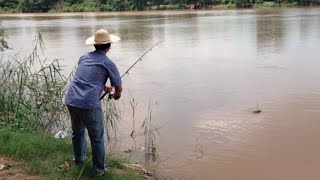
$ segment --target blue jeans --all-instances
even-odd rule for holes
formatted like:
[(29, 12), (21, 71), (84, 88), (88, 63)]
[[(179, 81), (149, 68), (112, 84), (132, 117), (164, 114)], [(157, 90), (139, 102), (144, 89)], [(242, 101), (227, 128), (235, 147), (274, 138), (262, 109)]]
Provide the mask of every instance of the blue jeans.
[(105, 159), (105, 154), (104, 135), (104, 131), (103, 114), (101, 108), (89, 109), (83, 109), (70, 106), (67, 106), (71, 117), (72, 132), (72, 140), (74, 156), (75, 163), (82, 163), (86, 158), (86, 147), (85, 132), (85, 128), (87, 128), (91, 144), (92, 151), (92, 155), (93, 167), (96, 173), (100, 173), (104, 171), (105, 163), (104, 165)]

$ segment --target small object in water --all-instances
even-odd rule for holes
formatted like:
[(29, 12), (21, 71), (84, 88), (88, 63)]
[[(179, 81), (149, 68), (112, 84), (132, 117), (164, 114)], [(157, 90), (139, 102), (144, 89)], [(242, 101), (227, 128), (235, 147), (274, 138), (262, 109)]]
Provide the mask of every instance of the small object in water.
[(255, 109), (257, 110), (251, 111), (255, 114), (258, 114), (262, 112), (263, 111), (259, 109)]
[(135, 138), (135, 131), (134, 129), (130, 135), (132, 138)]
[(263, 111), (259, 108), (259, 104), (257, 99), (256, 105), (256, 109), (252, 111), (252, 113), (257, 114), (261, 113)]
[(58, 139), (61, 138), (61, 139), (67, 137), (68, 135), (69, 134), (65, 131), (61, 130), (57, 132), (57, 133), (53, 136)]
[(156, 155), (157, 149), (156, 147), (151, 147), (151, 150), (150, 155)]
[(133, 151), (130, 149), (123, 151), (126, 153), (131, 153)]

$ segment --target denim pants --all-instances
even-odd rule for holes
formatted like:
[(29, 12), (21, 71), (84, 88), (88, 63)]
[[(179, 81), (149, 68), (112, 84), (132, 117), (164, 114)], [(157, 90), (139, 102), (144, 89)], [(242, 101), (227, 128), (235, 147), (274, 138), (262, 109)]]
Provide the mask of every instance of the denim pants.
[(82, 109), (70, 106), (68, 106), (69, 113), (71, 117), (72, 132), (72, 141), (73, 147), (74, 159), (76, 163), (82, 163), (86, 158), (86, 145), (85, 132), (85, 128), (87, 128), (91, 144), (92, 151), (92, 155), (93, 167), (96, 173), (100, 173), (104, 171), (105, 154), (104, 135), (104, 131), (103, 114), (101, 108), (89, 109)]

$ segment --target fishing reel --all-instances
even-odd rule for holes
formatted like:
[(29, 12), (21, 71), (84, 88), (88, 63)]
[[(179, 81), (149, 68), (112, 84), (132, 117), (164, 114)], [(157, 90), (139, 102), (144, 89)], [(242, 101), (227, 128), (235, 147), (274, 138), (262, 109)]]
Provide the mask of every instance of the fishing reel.
[(108, 99), (113, 99), (114, 97), (114, 93), (116, 92), (112, 91), (110, 93), (109, 91)]

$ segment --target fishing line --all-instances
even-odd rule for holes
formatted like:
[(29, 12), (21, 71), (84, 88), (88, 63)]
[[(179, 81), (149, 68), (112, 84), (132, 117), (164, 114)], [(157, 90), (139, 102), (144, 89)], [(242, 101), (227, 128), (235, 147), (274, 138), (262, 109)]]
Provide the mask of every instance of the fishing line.
[[(151, 47), (141, 56), (129, 67), (121, 77), (121, 80), (125, 75), (129, 74), (129, 71), (140, 61), (142, 61), (142, 58), (156, 46), (160, 44), (159, 43), (163, 42), (164, 41), (160, 41), (158, 42)], [(109, 95), (109, 99), (111, 99), (113, 94), (113, 92), (104, 92), (100, 98), (101, 101), (108, 93)]]

